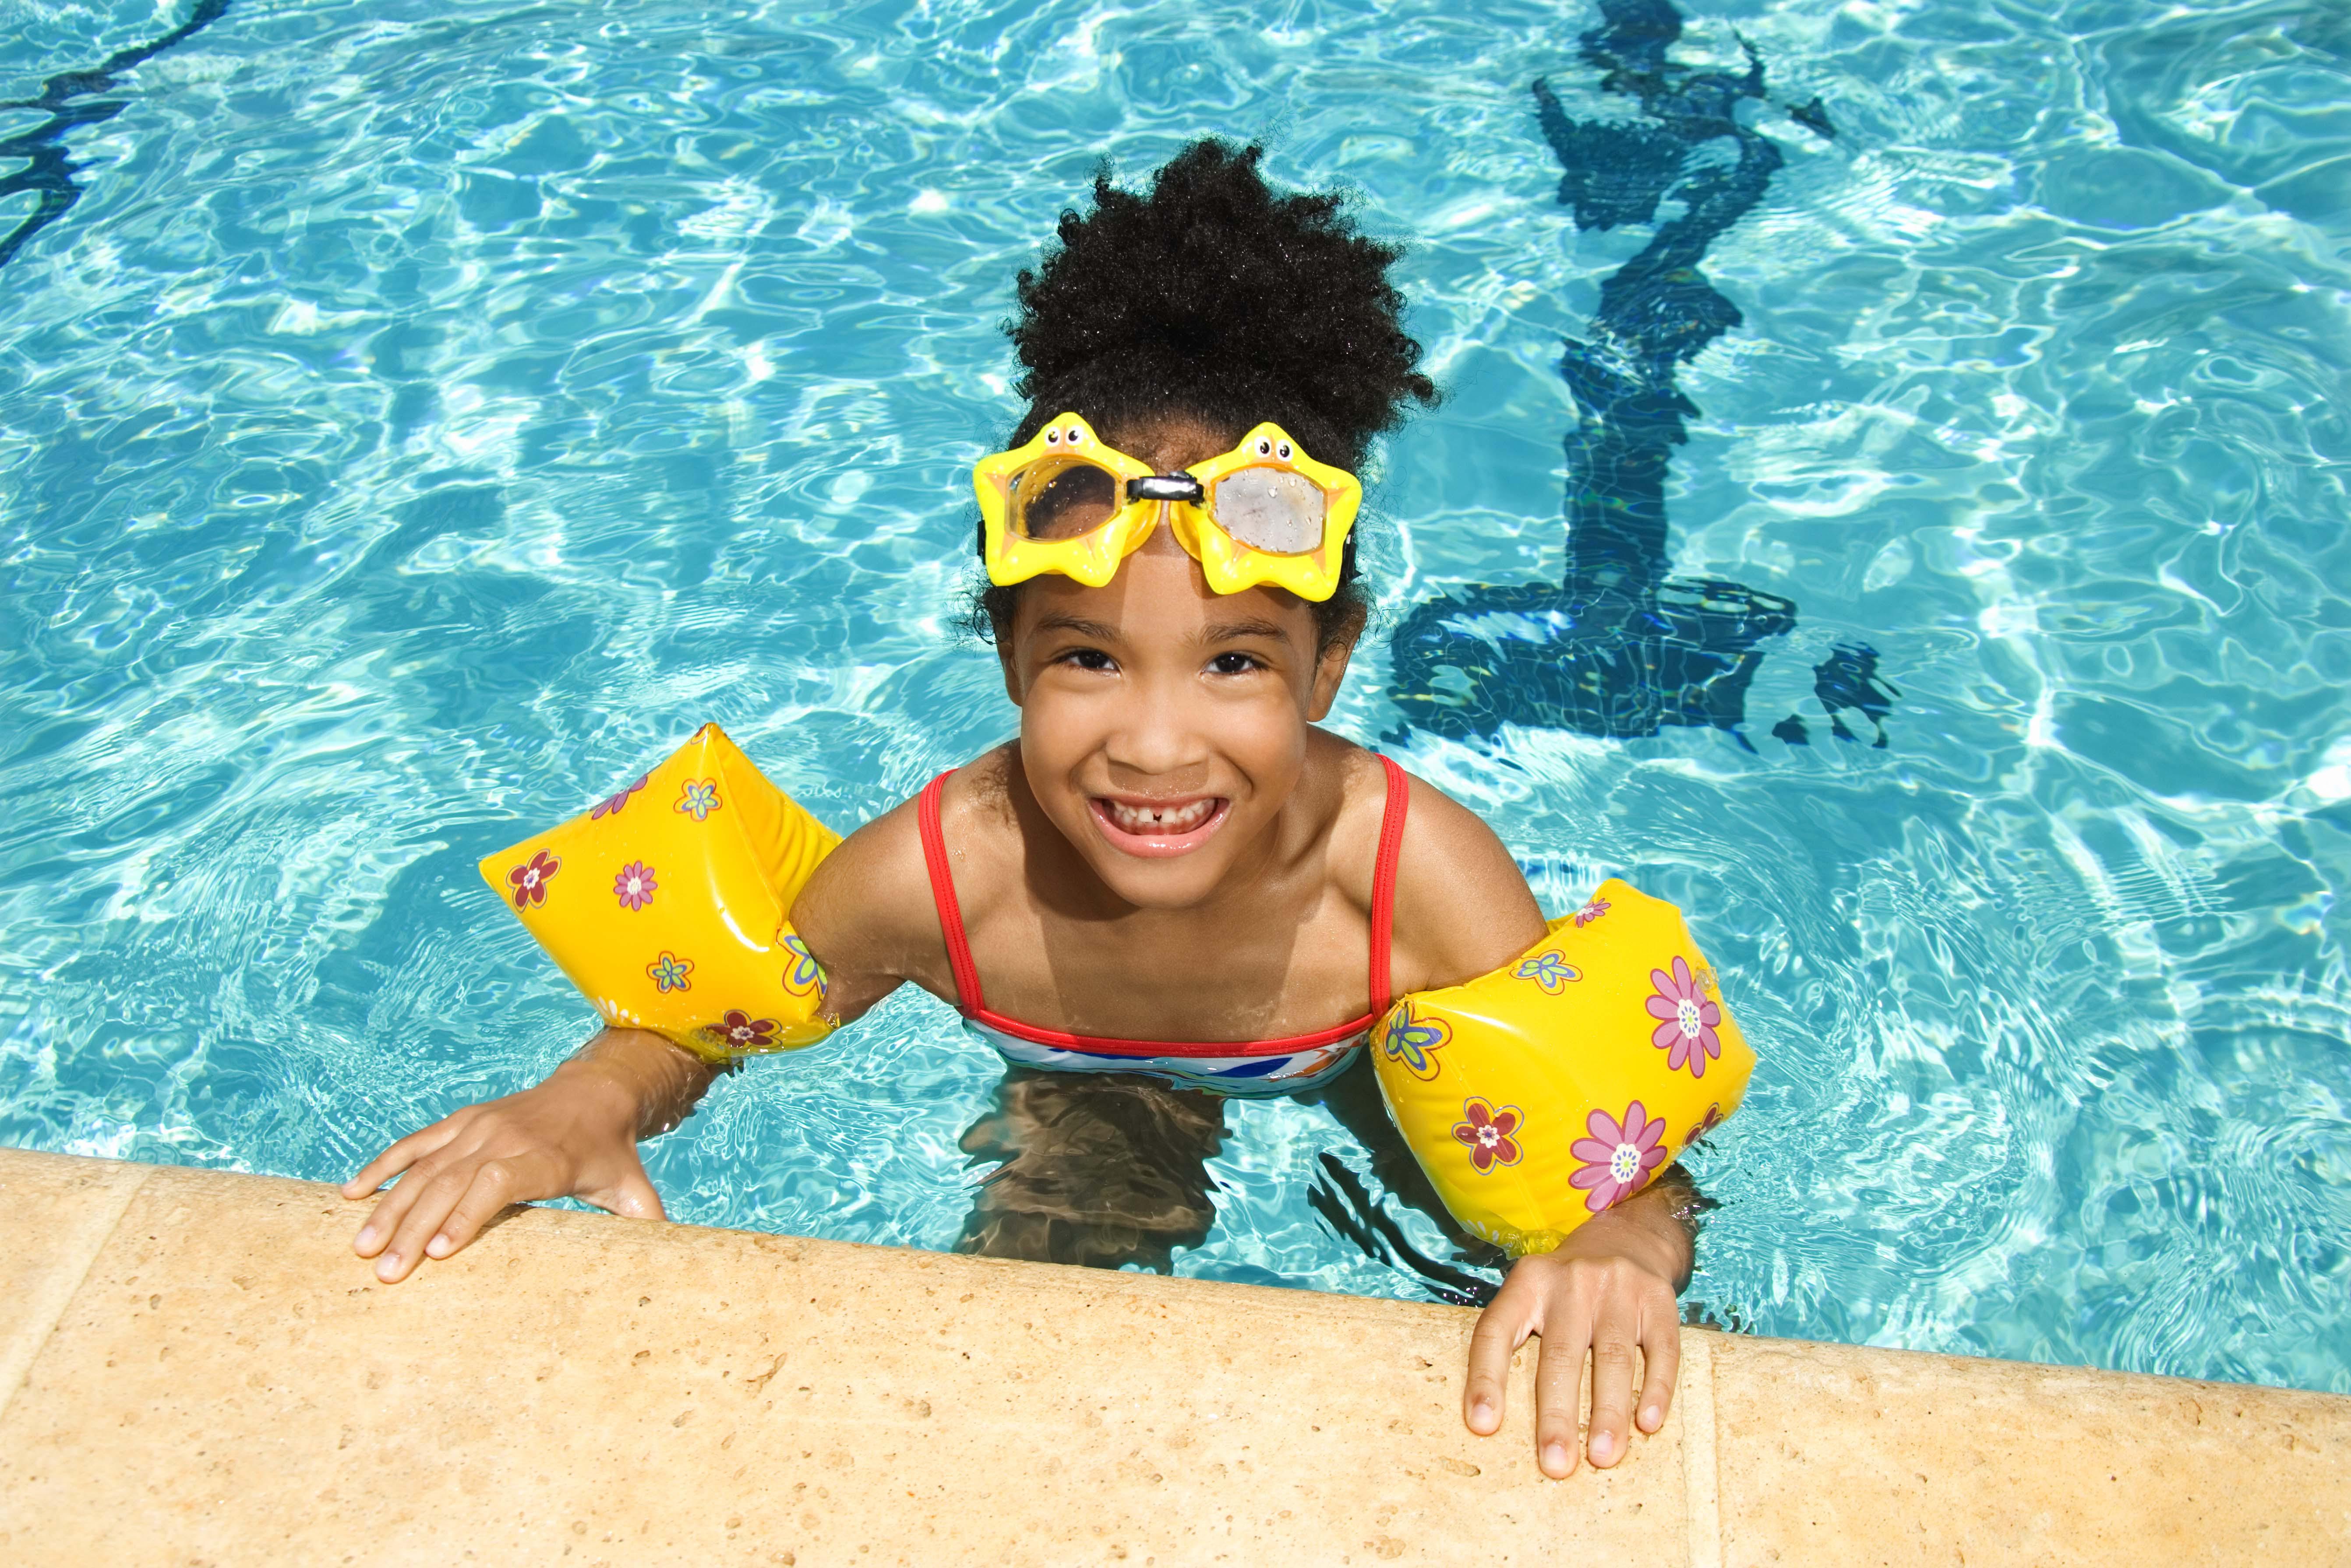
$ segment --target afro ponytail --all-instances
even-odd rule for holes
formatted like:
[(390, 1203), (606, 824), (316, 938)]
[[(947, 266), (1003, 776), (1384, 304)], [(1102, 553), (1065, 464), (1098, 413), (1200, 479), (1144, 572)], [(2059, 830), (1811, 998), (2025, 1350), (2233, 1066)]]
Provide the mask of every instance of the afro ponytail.
[(1335, 193), (1276, 194), (1259, 173), (1263, 149), (1203, 140), (1188, 145), (1155, 172), (1147, 196), (1119, 189), (1098, 174), (1090, 215), (1066, 210), (1041, 265), (1019, 276), (1019, 316), (1007, 327), (1024, 372), (1015, 388), (1031, 407), (1011, 442), (1018, 445), (1062, 409), (1077, 411), (1101, 430), (1176, 414), (1238, 434), (1264, 420), (1277, 422), (1320, 460), (1357, 468), (1372, 436), (1398, 423), (1405, 398), (1434, 402), (1435, 387), (1416, 368), (1420, 348), (1400, 327), (1404, 300), (1385, 275), (1402, 251), (1359, 235)]

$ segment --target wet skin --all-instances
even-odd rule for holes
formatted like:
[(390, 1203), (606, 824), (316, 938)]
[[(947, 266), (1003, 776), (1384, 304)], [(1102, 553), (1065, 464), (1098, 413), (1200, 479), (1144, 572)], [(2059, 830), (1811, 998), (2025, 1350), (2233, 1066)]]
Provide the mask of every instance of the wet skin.
[[(1100, 590), (1051, 575), (1024, 584), (999, 653), (1021, 733), (951, 777), (941, 810), (956, 889), (989, 1007), (1042, 1028), (1142, 1039), (1242, 1041), (1316, 1031), (1363, 1015), (1376, 841), (1387, 786), (1374, 757), (1316, 727), (1335, 699), (1358, 629), (1322, 644), (1310, 606), (1279, 589), (1216, 594), (1163, 528)], [(635, 1145), (685, 1116), (719, 1071), (649, 1032), (607, 1030), (537, 1088), (457, 1112), (385, 1149), (343, 1188), (356, 1201), (398, 1176), (354, 1240), (388, 1282), (458, 1251), (507, 1205), (571, 1195), (627, 1216), (661, 1217)], [(1574, 1469), (1586, 1354), (1593, 1364), (1589, 1458), (1604, 1468), (1622, 1459), (1634, 1427), (1655, 1432), (1666, 1417), (1678, 1355), (1677, 1288), (1690, 1269), (1690, 1239), (1661, 1195), (1648, 1192), (1586, 1222), (1555, 1252), (1518, 1261), (1472, 1335), (1463, 1412), (1472, 1432), (1499, 1429), (1510, 1355), (1531, 1335), (1543, 1339), (1536, 1379), (1538, 1463), (1553, 1477)], [(827, 1008), (846, 1024), (907, 981), (953, 1002), (955, 987), (909, 802), (858, 830), (820, 866), (795, 904), (792, 921), (827, 969)], [(1544, 923), (1515, 862), (1482, 821), (1416, 779), (1398, 870), (1392, 968), (1397, 993), (1456, 984), (1491, 971), (1541, 936)], [(1165, 473), (1228, 450), (1239, 433), (1176, 423), (1103, 437)]]

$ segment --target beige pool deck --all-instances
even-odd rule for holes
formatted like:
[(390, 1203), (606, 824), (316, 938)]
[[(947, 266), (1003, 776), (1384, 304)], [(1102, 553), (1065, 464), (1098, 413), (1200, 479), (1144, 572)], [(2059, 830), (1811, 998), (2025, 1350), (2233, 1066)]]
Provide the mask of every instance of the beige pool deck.
[(2351, 1400), (2313, 1394), (1693, 1333), (1674, 1416), (1614, 1470), (1545, 1481), (1533, 1468), (1525, 1364), (1503, 1434), (1475, 1439), (1456, 1415), (1471, 1311), (955, 1257), (536, 1209), (516, 1212), (460, 1259), (386, 1288), (348, 1247), (360, 1210), (313, 1184), (0, 1150), (0, 1563), (1449, 1563), (1678, 1564), (2351, 1563)]

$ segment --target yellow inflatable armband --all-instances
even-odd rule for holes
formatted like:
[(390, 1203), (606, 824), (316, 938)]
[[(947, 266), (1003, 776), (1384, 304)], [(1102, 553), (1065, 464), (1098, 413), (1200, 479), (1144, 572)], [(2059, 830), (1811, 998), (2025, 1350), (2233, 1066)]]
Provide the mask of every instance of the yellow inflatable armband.
[(651, 1030), (713, 1062), (815, 1043), (831, 1031), (820, 1016), (826, 977), (786, 918), (801, 885), (840, 839), (769, 782), (716, 725), (707, 725), (644, 778), (585, 814), (479, 862), (481, 873), (567, 976), (611, 1024)]
[(1584, 1220), (1641, 1190), (1672, 1160), (1736, 1109), (1754, 1061), (1677, 908), (1611, 879), (1577, 913), (1552, 923), (1544, 939), (1497, 971), (1457, 987), (1410, 995), (1395, 1003), (1375, 1035), (1374, 1071), (1390, 1113), (1452, 1214), (1469, 1230), (1518, 1256), (1552, 1250)]

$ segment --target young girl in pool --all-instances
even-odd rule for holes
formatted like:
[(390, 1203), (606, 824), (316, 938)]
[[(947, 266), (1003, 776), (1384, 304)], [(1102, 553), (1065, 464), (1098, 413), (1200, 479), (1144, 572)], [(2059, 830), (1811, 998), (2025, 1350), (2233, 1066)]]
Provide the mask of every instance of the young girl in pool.
[[(1043, 567), (981, 600), (1020, 731), (852, 835), (819, 867), (789, 915), (830, 977), (826, 1010), (845, 1024), (909, 981), (955, 1004), (1012, 1063), (997, 1106), (964, 1146), (1004, 1162), (983, 1187), (963, 1246), (989, 1254), (1117, 1265), (1201, 1239), (1213, 1218), (1204, 1163), (1217, 1146), (1225, 1093), (1317, 1092), (1362, 1134), (1381, 1141), (1391, 1186), (1426, 1201), (1368, 1092), (1361, 1041), (1394, 996), (1484, 977), (1544, 936), (1544, 919), (1510, 853), (1479, 818), (1385, 760), (1322, 729), (1365, 620), (1350, 536), (1319, 601), (1266, 582), (1235, 587), (1233, 553), (1161, 507), (1131, 513), (1148, 532), (1075, 554), (1123, 504), (1103, 465), (1131, 476), (1126, 497), (1189, 499), (1245, 442), (1290, 443), (1301, 472), (1340, 486), (1409, 399), (1433, 400), (1385, 271), (1399, 253), (1357, 234), (1332, 195), (1276, 195), (1258, 174), (1259, 153), (1201, 141), (1160, 169), (1146, 197), (1097, 182), (1092, 214), (1063, 214), (1058, 247), (1020, 280), (1014, 338), (1029, 408), (1008, 445), (1083, 449), (1087, 463), (1033, 463), (1007, 492), (1009, 521), (996, 553)], [(571, 1195), (626, 1216), (662, 1215), (635, 1145), (681, 1121), (721, 1071), (653, 1033), (611, 1029), (530, 1091), (461, 1110), (386, 1148), (343, 1189), (357, 1199), (400, 1176), (355, 1238), (386, 1282), (460, 1250), (507, 1205)], [(1585, 1354), (1594, 1364), (1589, 1458), (1604, 1468), (1665, 1419), (1677, 1361), (1677, 1294), (1691, 1266), (1687, 1185), (1658, 1184), (1582, 1224), (1556, 1250), (1519, 1260), (1477, 1325), (1463, 1410), (1473, 1432), (1499, 1429), (1509, 1356), (1531, 1333), (1543, 1339), (1537, 1380), (1539, 1464), (1553, 1477), (1573, 1470)], [(1269, 549), (1295, 551), (1297, 483), (1277, 480), (1221, 494), (1219, 523)]]

